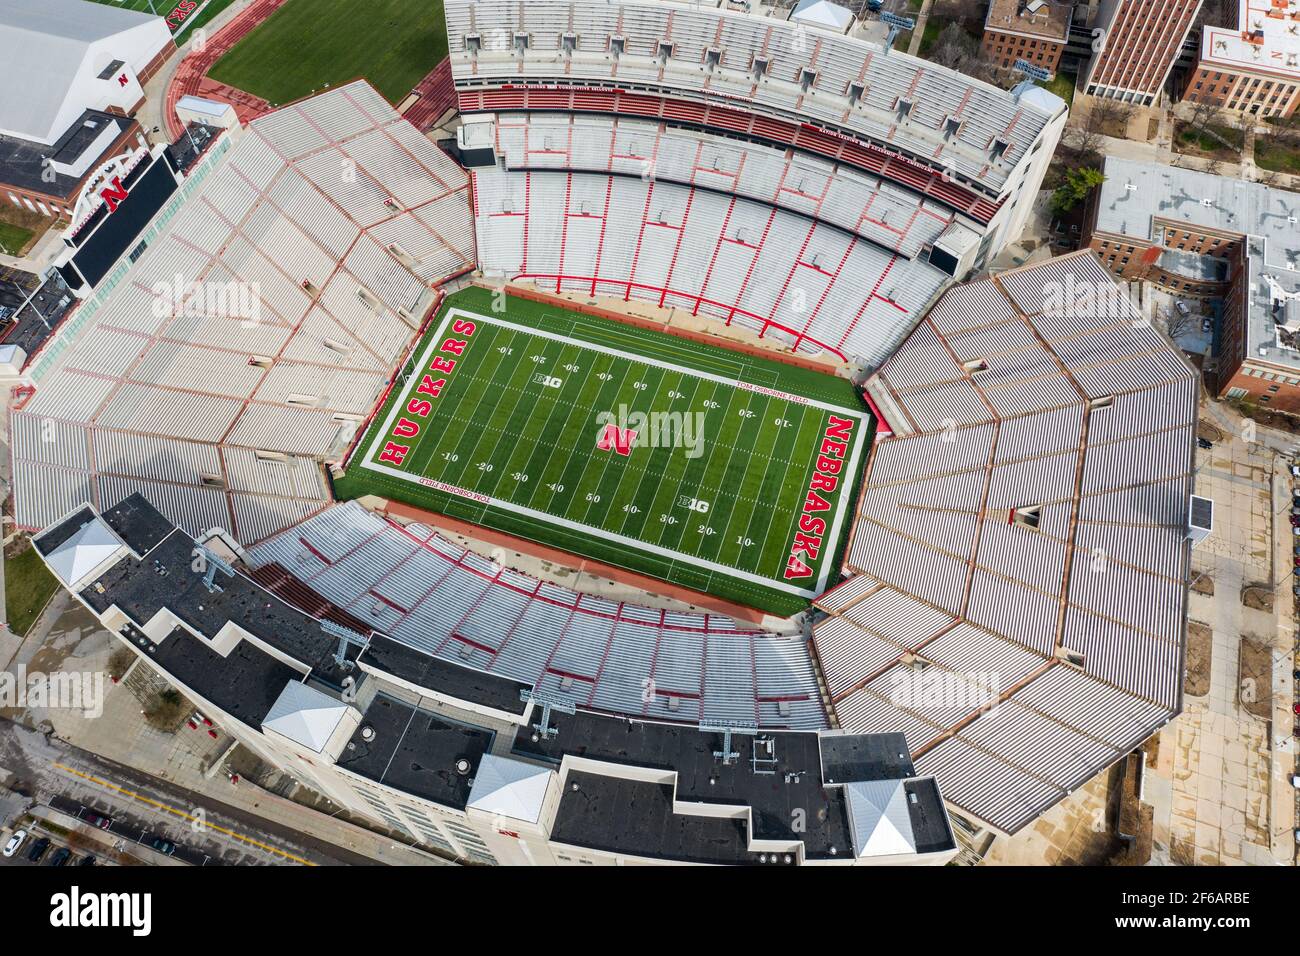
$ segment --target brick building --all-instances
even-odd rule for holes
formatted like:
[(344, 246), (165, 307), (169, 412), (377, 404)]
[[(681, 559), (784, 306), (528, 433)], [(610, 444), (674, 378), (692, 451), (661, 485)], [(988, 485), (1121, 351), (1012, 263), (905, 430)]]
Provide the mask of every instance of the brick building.
[(1056, 71), (1068, 37), (1072, 14), (1072, 5), (1046, 0), (992, 0), (984, 26), (983, 50), (988, 57), (1003, 68), (1011, 68), (1017, 59), (1021, 59), (1052, 72)]
[(1201, 6), (1202, 0), (1104, 0), (1094, 30), (1094, 55), (1087, 71), (1084, 88), (1087, 94), (1119, 100), (1141, 106), (1150, 106), (1156, 101)]
[(1300, 104), (1300, 0), (1241, 0), (1236, 27), (1206, 27), (1202, 33), (1199, 64), (1189, 77), (1183, 95), (1186, 100), (1261, 116), (1291, 116)]
[(1205, 369), (1207, 384), (1223, 397), (1246, 399), (1287, 412), (1300, 414), (1300, 254), (1300, 195), (1256, 183), (1180, 168), (1108, 157), (1104, 169), (1106, 179), (1089, 200), (1087, 244), (1116, 276), (1130, 280), (1143, 279), (1177, 296), (1213, 298), (1221, 302), (1212, 355)]
[(85, 182), (104, 161), (117, 154), (140, 132), (133, 117), (145, 101), (144, 85), (177, 50), (168, 27), (162, 18), (82, 0), (45, 0), (40, 5), (23, 0), (0, 0), (0, 62), (5, 62), (9, 87), (0, 99), (0, 199), (27, 211), (66, 220)]

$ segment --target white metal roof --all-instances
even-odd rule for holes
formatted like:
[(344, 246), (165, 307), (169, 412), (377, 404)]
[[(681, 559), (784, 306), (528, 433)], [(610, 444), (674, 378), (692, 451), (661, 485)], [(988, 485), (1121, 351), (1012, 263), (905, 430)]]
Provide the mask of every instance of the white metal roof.
[(790, 17), (791, 21), (832, 30), (841, 33), (845, 32), (855, 20), (852, 11), (829, 0), (800, 0)]
[[(42, 142), (52, 142), (65, 131), (57, 128), (59, 118), (92, 106), (91, 102), (66, 106), (67, 99), (84, 94), (75, 82), (95, 44), (128, 33), (168, 33), (160, 17), (83, 0), (0, 0), (0, 62), (4, 62), (6, 89), (0, 99), (0, 130)], [(126, 49), (135, 43), (124, 37), (119, 43)]]
[(553, 771), (517, 760), (486, 753), (481, 760), (470, 791), (467, 807), (525, 822), (537, 823), (540, 819), (543, 804)]
[(121, 552), (125, 551), (125, 547), (104, 521), (95, 516), (45, 557), (46, 561), (66, 588), (74, 590), (76, 585), (104, 563)]
[(854, 843), (854, 853), (857, 858), (916, 853), (915, 839), (908, 808), (908, 799), (902, 780), (879, 780), (848, 783), (844, 787), (848, 806), (850, 827)]
[(262, 721), (263, 730), (272, 730), (317, 753), (323, 751), (348, 710), (347, 705), (298, 680), (290, 680)]

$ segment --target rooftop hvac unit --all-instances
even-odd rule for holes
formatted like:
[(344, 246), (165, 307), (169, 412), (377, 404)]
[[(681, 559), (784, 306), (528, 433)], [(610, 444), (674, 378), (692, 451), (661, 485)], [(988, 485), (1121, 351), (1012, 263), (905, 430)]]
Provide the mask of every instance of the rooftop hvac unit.
[(1190, 499), (1188, 532), (1193, 548), (1210, 535), (1213, 529), (1214, 508), (1212, 499), (1199, 496), (1193, 494)]

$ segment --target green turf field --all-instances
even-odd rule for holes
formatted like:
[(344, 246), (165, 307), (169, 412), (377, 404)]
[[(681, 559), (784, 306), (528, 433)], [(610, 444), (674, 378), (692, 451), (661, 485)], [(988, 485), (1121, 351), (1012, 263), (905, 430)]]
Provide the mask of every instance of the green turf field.
[(175, 39), (183, 44), (192, 30), (205, 24), (231, 4), (234, 0), (151, 0), (122, 0), (95, 0), (105, 5), (146, 13), (153, 13), (166, 19)]
[(777, 614), (797, 613), (834, 578), (855, 501), (854, 488), (869, 446), (871, 419), (849, 381), (526, 300), (502, 297), (474, 287), (448, 298), (335, 487), (341, 498), (378, 494)]
[(363, 76), (389, 101), (396, 104), (448, 54), (442, 0), (290, 0), (219, 60), (210, 72), (212, 78), (261, 97), (275, 105), (287, 103), (329, 86), (337, 86)]

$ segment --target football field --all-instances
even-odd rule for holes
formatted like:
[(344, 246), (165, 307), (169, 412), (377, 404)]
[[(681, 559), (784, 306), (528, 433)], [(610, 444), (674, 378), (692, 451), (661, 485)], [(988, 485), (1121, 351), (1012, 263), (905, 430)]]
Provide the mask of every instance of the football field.
[(364, 77), (391, 103), (397, 104), (448, 54), (443, 0), (289, 0), (216, 62), (209, 74), (212, 78), (263, 98), (274, 105), (288, 103), (318, 91)]
[(177, 43), (183, 43), (189, 31), (206, 23), (231, 4), (234, 0), (95, 0), (104, 5), (144, 13), (154, 14), (165, 19)]
[(513, 297), (496, 300), (487, 290), (470, 289), (449, 298), (409, 361), (337, 486), (340, 497), (377, 494), (774, 613), (793, 614), (828, 585), (835, 571), (854, 503), (854, 487), (867, 449), (871, 422), (851, 383), (835, 377)]

